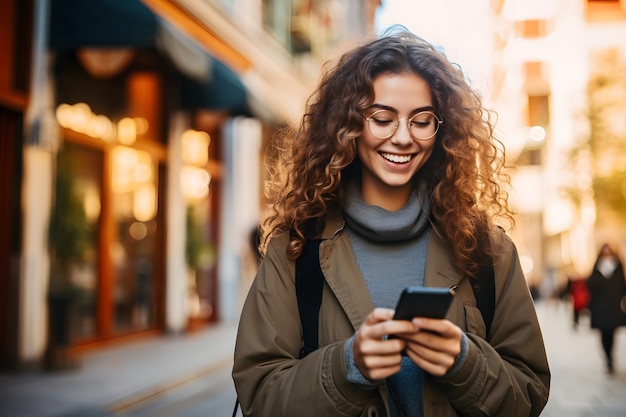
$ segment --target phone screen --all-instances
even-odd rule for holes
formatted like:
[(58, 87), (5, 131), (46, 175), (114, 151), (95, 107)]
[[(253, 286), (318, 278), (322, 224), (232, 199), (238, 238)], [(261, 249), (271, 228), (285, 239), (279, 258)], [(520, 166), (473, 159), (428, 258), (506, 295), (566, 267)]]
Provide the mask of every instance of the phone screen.
[(449, 288), (423, 287), (406, 287), (401, 294), (396, 307), (394, 318), (396, 320), (410, 320), (415, 317), (440, 318), (444, 318), (451, 303), (454, 292)]

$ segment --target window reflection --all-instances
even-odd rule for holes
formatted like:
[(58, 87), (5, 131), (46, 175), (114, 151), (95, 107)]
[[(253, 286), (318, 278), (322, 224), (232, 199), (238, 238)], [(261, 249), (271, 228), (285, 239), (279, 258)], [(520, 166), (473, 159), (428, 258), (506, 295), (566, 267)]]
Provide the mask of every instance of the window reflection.
[(60, 297), (72, 300), (73, 313), (70, 322), (70, 331), (73, 338), (81, 339), (94, 337), (97, 331), (97, 301), (99, 296), (98, 281), (98, 224), (100, 219), (103, 157), (101, 152), (72, 143), (65, 143), (58, 153), (54, 203), (50, 225), (50, 249), (51, 259), (50, 292), (51, 297)]
[(111, 258), (113, 262), (113, 285), (112, 298), (114, 318), (113, 322), (114, 332), (118, 334), (155, 327), (154, 267), (157, 238), (157, 176), (156, 162), (152, 158), (149, 153), (118, 145), (113, 151), (112, 188), (112, 202), (113, 222), (116, 232), (113, 237)]

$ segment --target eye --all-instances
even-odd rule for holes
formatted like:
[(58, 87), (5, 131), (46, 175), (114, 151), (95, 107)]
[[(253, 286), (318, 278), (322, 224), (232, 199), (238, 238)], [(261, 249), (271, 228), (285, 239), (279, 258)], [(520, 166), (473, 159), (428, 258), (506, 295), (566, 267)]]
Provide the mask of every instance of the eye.
[(386, 111), (379, 111), (374, 113), (370, 116), (370, 120), (379, 126), (387, 126), (392, 125), (396, 123), (396, 119), (394, 114)]
[(387, 125), (393, 124), (393, 120), (389, 119), (383, 118), (376, 116), (377, 117), (372, 117), (371, 120), (378, 125), (383, 126), (389, 126)]
[(432, 126), (432, 120), (423, 120), (425, 121), (419, 120), (412, 120), (411, 125), (420, 128), (425, 128), (430, 126), (431, 124)]
[(417, 128), (424, 128), (432, 126), (435, 122), (435, 117), (432, 113), (426, 112), (428, 113), (419, 113), (414, 116), (411, 120), (411, 125)]

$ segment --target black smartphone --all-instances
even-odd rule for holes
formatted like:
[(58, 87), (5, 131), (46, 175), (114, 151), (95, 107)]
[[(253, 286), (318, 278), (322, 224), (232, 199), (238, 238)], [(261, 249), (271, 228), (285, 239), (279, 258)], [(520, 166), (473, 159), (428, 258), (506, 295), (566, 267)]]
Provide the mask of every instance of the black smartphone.
[(394, 318), (396, 320), (410, 320), (415, 317), (440, 318), (444, 318), (452, 301), (454, 293), (452, 289), (447, 288), (410, 286), (404, 289), (399, 298), (396, 308)]

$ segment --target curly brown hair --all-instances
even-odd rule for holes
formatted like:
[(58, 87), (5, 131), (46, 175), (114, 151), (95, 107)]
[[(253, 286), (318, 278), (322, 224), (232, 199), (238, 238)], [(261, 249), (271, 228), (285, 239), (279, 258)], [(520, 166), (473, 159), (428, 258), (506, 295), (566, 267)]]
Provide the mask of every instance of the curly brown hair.
[(270, 238), (277, 233), (291, 231), (291, 240), (287, 250), (288, 258), (298, 258), (305, 240), (321, 233), (324, 216), (330, 210), (339, 207), (343, 197), (343, 183), (352, 178), (359, 177), (361, 164), (356, 154), (356, 142), (365, 126), (360, 114), (374, 102), (373, 82), (381, 74), (415, 73), (425, 80), (431, 88), (434, 110), (444, 122), (438, 132), (433, 153), (414, 178), (415, 186), (424, 187), (431, 199), (431, 221), (435, 230), (451, 244), (454, 265), (473, 277), (483, 263), (497, 252), (490, 237), (499, 219), (513, 226), (513, 219), (507, 203), (508, 193), (499, 185), (511, 181), (505, 172), (504, 147), (494, 135), (493, 113), (484, 109), (480, 94), (470, 86), (461, 70), (429, 43), (408, 32), (396, 32), (353, 49), (342, 56), (333, 67), (325, 66), (319, 87), (306, 103), (306, 110), (298, 130), (285, 132), (277, 140), (273, 149), (277, 151), (265, 192), (273, 209), (263, 223), (263, 251)]

